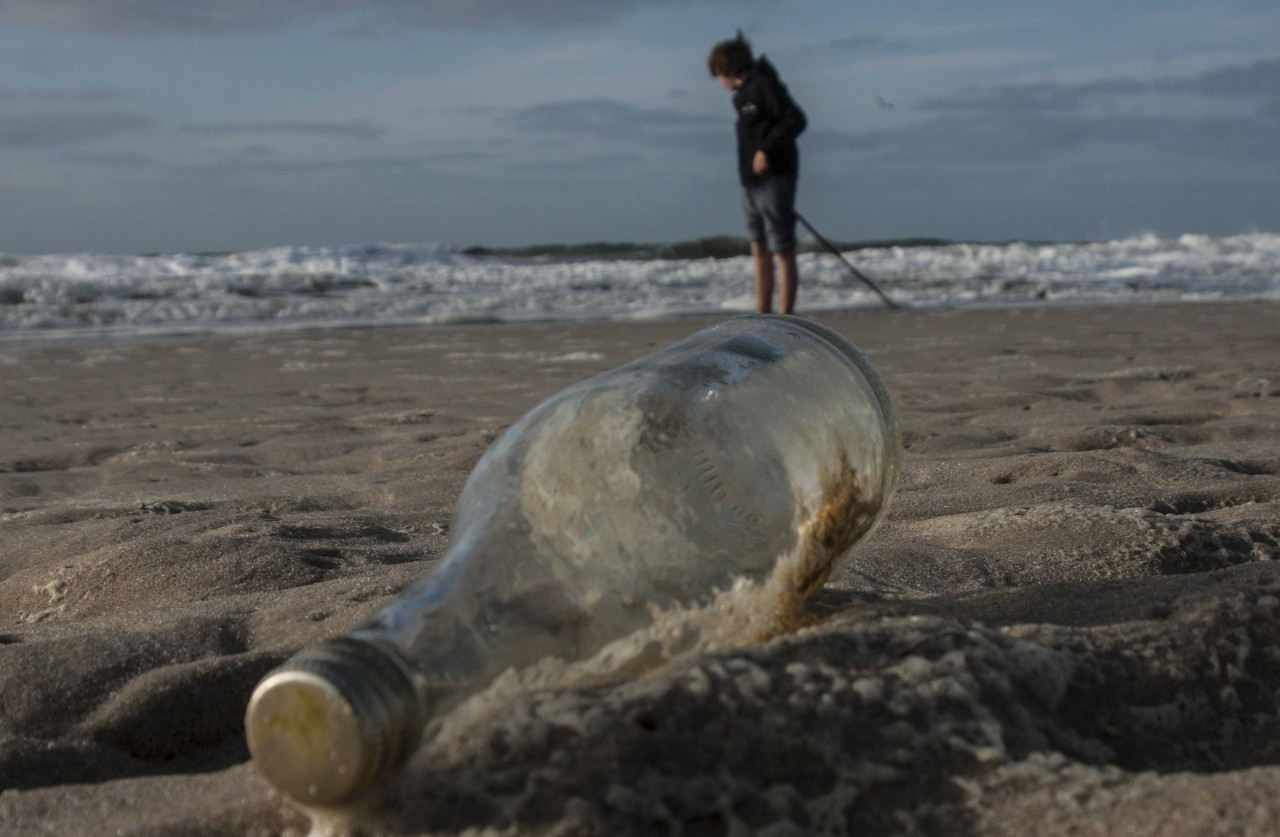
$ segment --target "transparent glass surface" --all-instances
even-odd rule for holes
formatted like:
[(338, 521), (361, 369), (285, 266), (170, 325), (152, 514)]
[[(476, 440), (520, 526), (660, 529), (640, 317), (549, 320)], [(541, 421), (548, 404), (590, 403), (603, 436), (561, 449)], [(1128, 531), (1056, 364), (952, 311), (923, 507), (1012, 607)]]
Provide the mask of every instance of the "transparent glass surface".
[(492, 445), (474, 469), (460, 497), (454, 528), (456, 539), (442, 563), (351, 633), (395, 647), (421, 676), (434, 711), (444, 708), (507, 670), (547, 657), (582, 660), (616, 637), (649, 625), (656, 609), (702, 605), (740, 579), (762, 581), (778, 572), (782, 559), (798, 596), (810, 593), (881, 519), (896, 486), (901, 456), (896, 417), (884, 382), (865, 357), (844, 338), (816, 324), (790, 317), (754, 316), (730, 320), (649, 356), (566, 389), (529, 412)]

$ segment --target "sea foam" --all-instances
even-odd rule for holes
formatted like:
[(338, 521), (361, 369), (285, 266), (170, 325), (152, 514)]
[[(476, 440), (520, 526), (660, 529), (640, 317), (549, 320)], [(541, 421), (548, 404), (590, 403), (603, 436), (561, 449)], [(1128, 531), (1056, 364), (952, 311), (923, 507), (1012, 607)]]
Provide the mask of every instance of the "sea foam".
[[(441, 244), (383, 244), (366, 246), (282, 247), (223, 254), (116, 255), (87, 253), (0, 257), (0, 337), (8, 341), (70, 336), (189, 333), (306, 327), (626, 319), (743, 312), (753, 309), (750, 258), (522, 257), (477, 254)], [(899, 303), (917, 308), (1280, 299), (1280, 234), (1254, 233), (1228, 237), (1147, 235), (1101, 243), (967, 243), (857, 248), (844, 255)], [(878, 306), (882, 303), (830, 253), (802, 252), (800, 307), (809, 312)]]

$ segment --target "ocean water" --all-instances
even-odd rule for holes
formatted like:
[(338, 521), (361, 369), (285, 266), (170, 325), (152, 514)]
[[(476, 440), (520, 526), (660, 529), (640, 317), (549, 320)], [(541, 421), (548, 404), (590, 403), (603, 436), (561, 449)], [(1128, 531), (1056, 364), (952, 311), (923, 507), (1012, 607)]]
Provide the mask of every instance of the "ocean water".
[[(21, 256), (0, 254), (0, 345), (72, 338), (256, 331), (314, 327), (640, 319), (695, 314), (733, 314), (753, 310), (749, 258), (667, 258), (628, 251), (611, 256), (479, 254), (439, 244), (381, 244), (368, 246), (284, 247), (220, 254), (109, 255), (88, 253)], [(1226, 237), (1190, 235), (1167, 239), (1151, 235), (1100, 243), (931, 244), (856, 248), (844, 255), (898, 303), (915, 308), (1244, 300), (1280, 300), (1280, 233), (1253, 233)], [(808, 312), (881, 306), (880, 300), (831, 253), (802, 252), (800, 308)]]

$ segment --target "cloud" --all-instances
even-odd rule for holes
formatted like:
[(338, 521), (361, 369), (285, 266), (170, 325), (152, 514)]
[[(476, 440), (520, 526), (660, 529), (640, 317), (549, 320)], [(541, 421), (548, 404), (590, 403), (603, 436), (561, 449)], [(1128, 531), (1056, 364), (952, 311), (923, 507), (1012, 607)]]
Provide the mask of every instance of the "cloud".
[(643, 108), (608, 99), (596, 98), (543, 103), (512, 112), (506, 117), (517, 129), (533, 133), (578, 135), (611, 142), (631, 142), (650, 147), (679, 148), (702, 152), (718, 152), (723, 150), (726, 137), (731, 135), (732, 128), (726, 120), (705, 115), (664, 108)]
[(130, 98), (130, 94), (119, 90), (108, 88), (62, 89), (21, 89), (0, 87), (0, 103), (9, 104), (67, 105), (106, 104)]
[(1116, 78), (1076, 85), (1045, 83), (1022, 85), (1009, 85), (986, 88), (968, 87), (946, 96), (926, 100), (919, 105), (922, 110), (941, 111), (1076, 111), (1088, 100), (1114, 96), (1131, 96), (1149, 92), (1150, 84), (1133, 80)]
[(1042, 163), (1064, 153), (1082, 150), (1093, 144), (1153, 149), (1190, 157), (1232, 160), (1280, 160), (1280, 146), (1274, 140), (1276, 126), (1263, 119), (1125, 115), (1097, 116), (1033, 112), (1023, 114), (945, 115), (891, 130), (849, 134), (828, 131), (813, 138), (819, 142), (805, 144), (804, 149), (828, 153), (842, 151), (869, 154), (876, 160), (906, 164), (991, 165)]
[(1280, 58), (1259, 60), (1246, 65), (1224, 67), (1203, 73), (1193, 78), (1164, 80), (1157, 85), (1158, 89), (1174, 93), (1188, 93), (1211, 98), (1264, 98), (1258, 115), (1265, 118), (1280, 118)]
[[(914, 155), (923, 159), (998, 163), (1004, 161), (1038, 161), (1095, 143), (1157, 150), (1189, 157), (1256, 161), (1280, 159), (1280, 143), (1275, 142), (1280, 103), (1280, 58), (1220, 67), (1191, 77), (1168, 77), (1147, 81), (1125, 78), (1109, 78), (1073, 85), (1049, 83), (971, 87), (920, 102), (918, 110), (942, 115), (897, 130), (860, 135), (854, 148), (872, 146), (878, 153), (894, 157)], [(1254, 116), (1231, 113), (1187, 115), (1187, 104), (1168, 99), (1170, 95), (1212, 100), (1264, 98)], [(1097, 105), (1126, 100), (1139, 107), (1102, 111)]]
[(303, 18), (314, 18), (333, 12), (369, 12), (389, 15), (400, 21), (426, 27), (516, 25), (569, 26), (609, 22), (644, 6), (687, 3), (691, 0), (483, 0), (180, 0), (7, 0), (0, 8), (0, 23), (33, 25), (59, 31), (91, 32), (135, 36), (157, 36), (203, 34), (260, 29)]
[(219, 136), (243, 134), (274, 134), (279, 133), (345, 137), (366, 140), (375, 140), (385, 134), (386, 130), (365, 120), (352, 120), (344, 122), (308, 122), (286, 121), (277, 122), (215, 123), (189, 124), (182, 127), (185, 132), (211, 136)]
[(24, 113), (0, 114), (0, 147), (35, 147), (63, 145), (96, 140), (123, 133), (137, 132), (152, 128), (154, 124), (150, 118), (126, 110), (101, 109), (80, 111), (39, 111)]
[(1247, 160), (1280, 162), (1280, 144), (1276, 140), (1278, 125), (1271, 121), (1244, 117), (1224, 117), (1202, 118), (1154, 120), (1145, 138), (1156, 147), (1186, 156), (1223, 158), (1235, 161)]
[(134, 169), (152, 165), (155, 161), (152, 157), (135, 151), (105, 151), (92, 153), (68, 153), (60, 155), (58, 159), (72, 163), (81, 163), (109, 169)]
[(868, 52), (904, 52), (910, 47), (906, 41), (886, 41), (881, 35), (873, 35), (855, 36), (840, 38), (831, 41), (830, 46), (838, 50), (861, 53)]
[(822, 153), (858, 151), (875, 151), (886, 147), (888, 135), (884, 132), (867, 132), (859, 133), (843, 132), (830, 129), (816, 128), (807, 130), (800, 140), (804, 153)]
[(1076, 111), (1095, 100), (1119, 97), (1134, 97), (1156, 93), (1188, 94), (1215, 99), (1265, 97), (1272, 100), (1280, 96), (1280, 59), (1264, 59), (1245, 65), (1231, 65), (1208, 71), (1192, 77), (1169, 77), (1148, 81), (1125, 78), (1108, 78), (1086, 83), (1071, 85), (1048, 83), (986, 87), (967, 87), (948, 95), (925, 100), (918, 106), (924, 111)]
[(979, 163), (1013, 163), (1040, 160), (1063, 151), (1080, 147), (1091, 138), (1090, 125), (1081, 120), (1033, 115), (1023, 118), (1005, 116), (974, 118), (951, 116), (939, 117), (893, 130), (874, 131), (856, 136), (855, 148), (872, 151), (891, 160), (954, 164)]
[(268, 154), (244, 154), (225, 157), (207, 165), (188, 167), (182, 170), (195, 174), (220, 176), (229, 175), (302, 175), (348, 173), (353, 172), (362, 173), (417, 170), (421, 168), (420, 160), (409, 157), (379, 156), (313, 160), (295, 160), (275, 159)]
[(620, 152), (592, 155), (576, 156), (571, 159), (529, 161), (509, 165), (507, 168), (541, 173), (570, 174), (594, 173), (613, 171), (641, 162), (641, 156), (630, 153)]
[(1247, 65), (1221, 67), (1188, 79), (1167, 79), (1157, 83), (1157, 88), (1171, 92), (1187, 92), (1203, 96), (1224, 98), (1261, 96), (1276, 97), (1280, 94), (1280, 58), (1259, 60)]
[[(461, 148), (445, 148), (428, 150), (420, 156), (424, 162), (450, 164), (488, 163), (501, 158), (495, 152), (474, 148)], [(425, 143), (424, 147), (428, 147)]]
[(57, 31), (88, 32), (142, 36), (210, 33), (254, 29), (278, 24), (309, 13), (315, 14), (345, 7), (357, 7), (364, 4), (339, 0), (274, 0), (268, 3), (257, 0), (192, 0), (188, 3), (169, 0), (8, 0), (0, 9), (0, 23), (32, 25)]

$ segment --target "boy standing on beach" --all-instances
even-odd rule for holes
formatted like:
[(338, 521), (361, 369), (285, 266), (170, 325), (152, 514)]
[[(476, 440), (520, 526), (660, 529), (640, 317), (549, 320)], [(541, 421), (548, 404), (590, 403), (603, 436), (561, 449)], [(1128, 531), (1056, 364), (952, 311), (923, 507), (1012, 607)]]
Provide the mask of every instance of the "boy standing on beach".
[(794, 205), (799, 159), (796, 140), (808, 122), (765, 56), (755, 59), (748, 43), (740, 31), (734, 39), (722, 41), (712, 49), (708, 61), (710, 72), (733, 96), (733, 104), (738, 115), (736, 124), (739, 174), (743, 189), (743, 201), (754, 264), (757, 312), (771, 312), (776, 269), (780, 289), (779, 308), (783, 314), (793, 313), (799, 279), (795, 251), (796, 242)]

